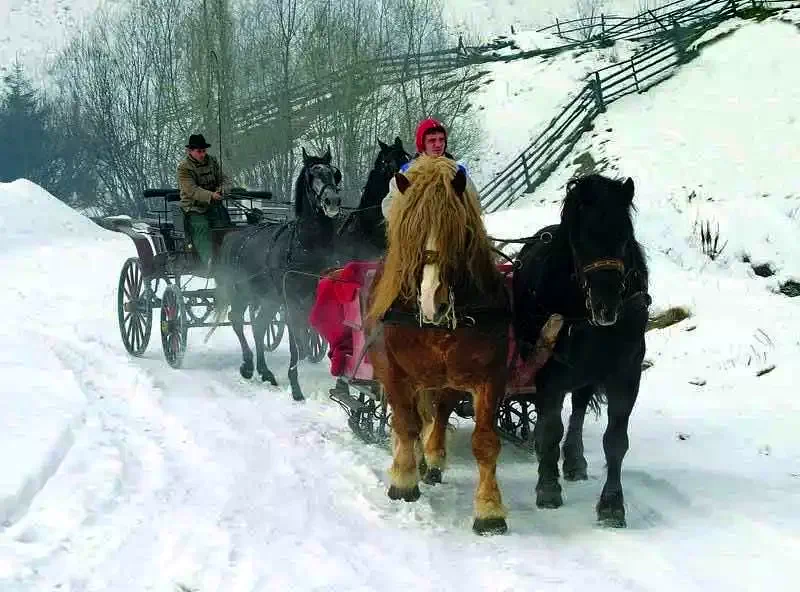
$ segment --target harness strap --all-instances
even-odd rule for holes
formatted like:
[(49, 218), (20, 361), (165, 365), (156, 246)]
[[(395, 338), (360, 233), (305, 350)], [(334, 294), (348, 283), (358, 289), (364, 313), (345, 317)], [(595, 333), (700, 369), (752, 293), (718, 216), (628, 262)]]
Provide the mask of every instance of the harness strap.
[[(470, 306), (468, 307), (455, 307), (454, 314), (457, 328), (474, 328), (484, 324), (501, 323), (505, 324), (511, 321), (512, 316), (510, 311), (507, 307), (487, 306)], [(450, 326), (424, 323), (420, 324), (419, 312), (404, 310), (393, 305), (386, 312), (381, 320), (382, 323), (387, 325), (424, 327), (452, 331)]]

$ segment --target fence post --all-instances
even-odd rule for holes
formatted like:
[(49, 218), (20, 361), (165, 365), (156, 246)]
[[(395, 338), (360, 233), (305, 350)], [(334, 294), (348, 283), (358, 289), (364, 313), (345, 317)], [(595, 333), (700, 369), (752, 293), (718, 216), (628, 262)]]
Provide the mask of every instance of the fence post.
[(560, 27), (560, 23), (558, 17), (556, 17), (556, 23), (557, 35), (558, 37), (562, 37), (562, 35)]
[(531, 183), (530, 177), (530, 173), (527, 161), (524, 152), (521, 155), (521, 160), (525, 179), (526, 183), (526, 187), (529, 187)]
[(599, 113), (603, 113), (606, 112), (606, 106), (603, 97), (602, 90), (602, 86), (599, 74), (597, 71), (593, 74), (595, 75), (593, 80), (590, 80), (590, 84), (594, 97), (597, 108)]
[(638, 79), (635, 68), (635, 64), (634, 57), (631, 57), (630, 62), (630, 67), (632, 71), (632, 74), (634, 79), (637, 92), (641, 92), (639, 86)]

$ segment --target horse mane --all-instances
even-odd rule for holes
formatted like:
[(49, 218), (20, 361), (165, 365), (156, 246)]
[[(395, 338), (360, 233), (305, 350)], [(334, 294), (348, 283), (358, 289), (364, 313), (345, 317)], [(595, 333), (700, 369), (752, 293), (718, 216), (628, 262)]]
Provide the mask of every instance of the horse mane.
[(417, 296), (419, 275), (425, 263), (425, 253), (429, 230), (436, 234), (438, 245), (438, 258), (443, 282), (452, 287), (468, 282), (483, 294), (490, 293), (502, 280), (496, 268), (491, 244), (482, 219), (478, 197), (473, 185), (469, 181), (462, 197), (453, 190), (452, 183), (457, 171), (457, 165), (453, 160), (441, 157), (434, 158), (423, 155), (417, 158), (405, 174), (411, 184), (404, 194), (394, 194), (392, 213), (388, 221), (388, 250), (380, 280), (375, 289), (370, 318), (380, 318), (399, 297), (406, 302), (414, 302)]
[(596, 222), (609, 237), (627, 237), (631, 267), (636, 269), (643, 283), (643, 290), (648, 289), (649, 273), (645, 256), (641, 244), (636, 240), (631, 213), (637, 209), (632, 200), (617, 207), (614, 199), (625, 194), (623, 187), (626, 179), (614, 179), (595, 173), (568, 180), (566, 195), (562, 203), (561, 221), (553, 247), (567, 250), (565, 254), (571, 255), (569, 243), (569, 232), (574, 226), (583, 204), (589, 203), (593, 200), (604, 199), (605, 206), (600, 213), (601, 217)]
[(303, 189), (301, 185), (304, 180), (305, 173), (309, 163), (305, 163), (296, 179), (294, 187), (294, 209), (295, 217), (300, 217), (303, 212), (305, 197)]

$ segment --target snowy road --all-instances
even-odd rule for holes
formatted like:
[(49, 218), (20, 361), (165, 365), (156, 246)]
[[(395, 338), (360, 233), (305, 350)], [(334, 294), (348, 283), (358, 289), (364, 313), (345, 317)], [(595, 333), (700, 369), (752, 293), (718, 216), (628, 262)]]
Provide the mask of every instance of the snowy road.
[[(527, 455), (507, 445), (500, 456), (499, 479), (510, 513), (510, 534), (497, 538), (477, 538), (470, 532), (472, 493), (477, 475), (469, 448), (469, 427), (465, 421), (452, 438), (452, 466), (442, 486), (426, 487), (418, 504), (393, 503), (385, 497), (388, 456), (385, 450), (361, 445), (348, 433), (342, 412), (323, 395), (330, 382), (324, 365), (303, 365), (301, 376), (310, 400), (294, 405), (287, 392), (237, 378), (239, 356), (233, 335), (219, 331), (210, 347), (202, 345), (202, 331), (191, 334), (185, 369), (174, 371), (163, 362), (156, 338), (144, 359), (130, 359), (120, 345), (113, 312), (115, 281), (112, 260), (123, 261), (128, 247), (112, 236), (102, 250), (96, 246), (34, 249), (40, 269), (79, 269), (90, 248), (97, 265), (76, 292), (66, 276), (58, 283), (30, 276), (9, 306), (29, 313), (15, 317), (23, 328), (39, 314), (46, 321), (33, 335), (44, 344), (87, 399), (61, 463), (26, 510), (0, 534), (0, 588), (17, 591), (174, 590), (179, 585), (198, 590), (373, 590), (457, 588), (463, 590), (646, 590), (755, 589), (788, 590), (789, 577), (774, 566), (789, 565), (798, 554), (800, 479), (787, 471), (778, 445), (771, 455), (760, 454), (757, 445), (766, 425), (779, 434), (781, 418), (738, 419), (722, 406), (712, 421), (693, 415), (693, 397), (683, 394), (663, 409), (671, 373), (650, 369), (632, 425), (632, 442), (624, 478), (631, 526), (623, 533), (596, 528), (592, 509), (602, 483), (601, 421), (587, 422), (587, 446), (591, 478), (587, 483), (565, 485), (566, 506), (555, 512), (534, 508), (535, 465)], [(2, 273), (21, 276), (31, 257), (4, 257)], [(279, 350), (272, 358), (275, 371), (285, 374), (286, 352)], [(692, 431), (687, 441), (675, 437), (681, 431)], [(737, 444), (752, 437), (752, 447)]]

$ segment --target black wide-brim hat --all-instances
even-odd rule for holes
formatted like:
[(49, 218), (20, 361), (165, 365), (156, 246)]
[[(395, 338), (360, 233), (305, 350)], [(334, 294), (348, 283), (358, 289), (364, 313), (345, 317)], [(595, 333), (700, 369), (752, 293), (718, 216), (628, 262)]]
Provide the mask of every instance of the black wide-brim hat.
[(201, 134), (194, 134), (190, 136), (186, 148), (195, 149), (201, 149), (210, 147), (211, 145), (207, 143), (203, 135)]

